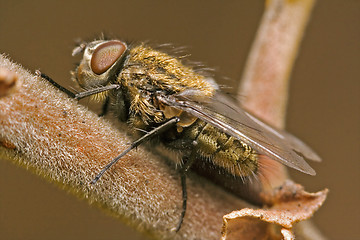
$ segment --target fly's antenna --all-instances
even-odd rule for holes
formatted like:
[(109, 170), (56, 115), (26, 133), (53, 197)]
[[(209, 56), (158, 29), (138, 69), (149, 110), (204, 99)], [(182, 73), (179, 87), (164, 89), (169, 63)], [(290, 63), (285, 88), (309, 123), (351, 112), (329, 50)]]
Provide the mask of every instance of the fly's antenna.
[(83, 52), (87, 45), (87, 43), (85, 42), (81, 42), (79, 45), (74, 48), (72, 52), (72, 56), (75, 56)]

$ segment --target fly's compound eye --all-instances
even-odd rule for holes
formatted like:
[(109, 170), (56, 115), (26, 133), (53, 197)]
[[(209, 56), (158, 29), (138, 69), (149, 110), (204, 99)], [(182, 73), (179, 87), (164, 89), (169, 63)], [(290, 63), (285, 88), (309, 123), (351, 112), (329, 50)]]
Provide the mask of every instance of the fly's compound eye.
[[(81, 87), (86, 88), (91, 88), (95, 87), (104, 86), (113, 80), (116, 76), (116, 72), (120, 70), (123, 61), (126, 54), (127, 46), (126, 44), (118, 40), (109, 40), (111, 41), (98, 40), (86, 44), (85, 48), (83, 50), (84, 54), (82, 59), (80, 63), (73, 73), (73, 78)], [(73, 51), (77, 52), (77, 48)]]
[(123, 43), (119, 41), (113, 40), (114, 41), (109, 41), (97, 46), (92, 55), (90, 65), (91, 69), (94, 73), (99, 75), (107, 71), (123, 54), (126, 50), (126, 45)]

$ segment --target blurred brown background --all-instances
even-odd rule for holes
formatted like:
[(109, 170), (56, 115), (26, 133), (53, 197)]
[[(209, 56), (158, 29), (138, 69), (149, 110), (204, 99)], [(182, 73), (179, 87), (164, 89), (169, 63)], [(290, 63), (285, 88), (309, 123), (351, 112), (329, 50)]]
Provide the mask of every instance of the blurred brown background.
[[(192, 60), (201, 61), (217, 69), (217, 76), (224, 76), (235, 80), (239, 78), (252, 41), (263, 11), (263, 1), (238, 1), (148, 1), (144, 0), (128, 1), (79, 1), (50, 3), (50, 1), (0, 1), (0, 52), (6, 53), (14, 60), (32, 71), (40, 69), (65, 86), (73, 86), (69, 73), (77, 59), (70, 57), (75, 38), (83, 38), (88, 41), (102, 32), (130, 40), (150, 40), (157, 43), (173, 43), (178, 46), (187, 46)], [(358, 230), (360, 220), (359, 201), (360, 166), (359, 155), (360, 119), (359, 80), (360, 0), (320, 0), (317, 4), (307, 30), (292, 76), (287, 129), (307, 142), (324, 158), (322, 163), (311, 163), (318, 175), (314, 177), (291, 171), (293, 178), (298, 182), (304, 184), (308, 191), (316, 191), (326, 188), (330, 189), (329, 198), (313, 219), (326, 236), (332, 239), (354, 239), (359, 237)], [(7, 161), (0, 160), (0, 239), (144, 239), (140, 235), (97, 209), (88, 205), (27, 171)]]

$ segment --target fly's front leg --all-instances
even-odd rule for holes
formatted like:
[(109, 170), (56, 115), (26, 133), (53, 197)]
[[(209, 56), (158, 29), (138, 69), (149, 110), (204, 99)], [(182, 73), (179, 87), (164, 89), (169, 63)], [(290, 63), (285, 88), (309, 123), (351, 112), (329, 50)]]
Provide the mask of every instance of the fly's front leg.
[(71, 98), (77, 99), (77, 100), (93, 95), (106, 91), (114, 89), (119, 89), (120, 87), (120, 85), (116, 84), (112, 84), (104, 86), (94, 88), (94, 89), (87, 90), (76, 94), (65, 88), (60, 85), (48, 76), (46, 74), (42, 73), (38, 70), (37, 71), (36, 69), (35, 74), (43, 78), (60, 90), (65, 93)]
[(75, 94), (67, 89), (63, 87), (56, 82), (51, 78), (45, 74), (38, 70), (35, 71), (35, 75), (36, 75), (46, 80), (50, 83), (55, 87), (61, 91), (65, 93), (71, 98), (75, 98), (76, 94)]

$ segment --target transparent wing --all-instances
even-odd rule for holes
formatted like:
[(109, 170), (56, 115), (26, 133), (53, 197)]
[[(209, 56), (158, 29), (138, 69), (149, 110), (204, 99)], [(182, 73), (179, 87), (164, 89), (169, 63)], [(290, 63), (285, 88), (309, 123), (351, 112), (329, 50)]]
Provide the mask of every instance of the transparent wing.
[(158, 99), (166, 104), (185, 111), (210, 124), (222, 131), (248, 144), (258, 152), (267, 156), (299, 171), (312, 175), (316, 174), (314, 170), (310, 167), (304, 159), (304, 157), (317, 161), (322, 160), (313, 150), (300, 140), (285, 131), (280, 130), (276, 130), (248, 113), (234, 103), (224, 95), (220, 93), (216, 93), (214, 97), (210, 98), (203, 98), (193, 92), (172, 96), (162, 96)]

